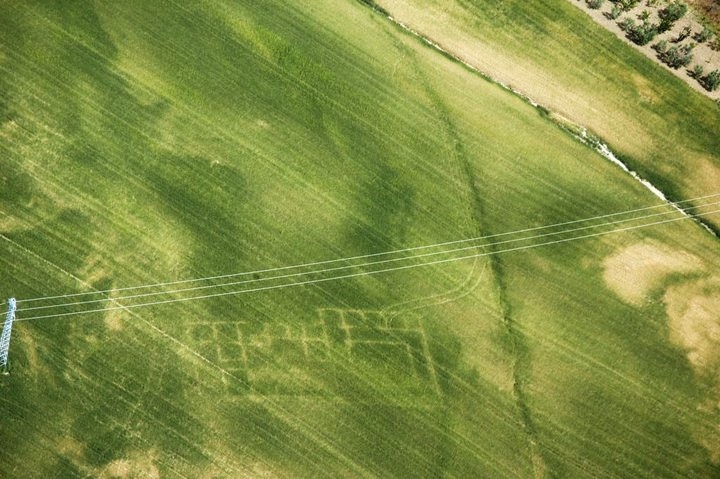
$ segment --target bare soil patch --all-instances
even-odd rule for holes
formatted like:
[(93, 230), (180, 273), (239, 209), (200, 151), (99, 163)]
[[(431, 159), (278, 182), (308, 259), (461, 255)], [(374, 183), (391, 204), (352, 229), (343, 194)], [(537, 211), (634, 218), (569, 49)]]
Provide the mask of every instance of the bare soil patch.
[(720, 365), (720, 277), (671, 286), (667, 289), (664, 299), (669, 320), (670, 332), (670, 338), (673, 342), (687, 351), (688, 358), (698, 372), (704, 372)]
[(699, 12), (713, 24), (717, 31), (720, 31), (720, 0), (688, 0), (688, 2), (695, 10)]
[[(681, 250), (673, 249), (656, 241), (644, 241), (620, 250), (603, 262), (605, 283), (619, 296), (629, 304), (640, 305), (648, 294), (665, 287), (663, 300), (667, 316), (670, 342), (683, 350), (696, 374), (713, 385), (701, 407), (710, 416), (709, 427), (701, 427), (694, 432), (699, 442), (706, 447), (714, 463), (720, 463), (720, 276), (708, 274), (701, 260), (697, 257)], [(704, 273), (704, 277), (688, 278), (670, 285), (665, 285), (665, 280), (670, 274)]]
[(708, 449), (712, 461), (716, 464), (720, 463), (720, 275), (711, 278), (672, 286), (667, 289), (664, 298), (669, 324), (670, 340), (685, 351), (688, 359), (697, 374), (714, 385), (714, 392), (709, 392), (701, 408), (713, 419), (706, 427), (696, 432), (699, 441)]
[(106, 465), (100, 473), (98, 477), (105, 479), (160, 479), (160, 474), (159, 470), (155, 464), (154, 452), (147, 455), (137, 454), (130, 458), (116, 460)]
[(671, 274), (687, 274), (703, 270), (703, 263), (701, 259), (689, 253), (675, 249), (656, 241), (646, 240), (627, 247), (608, 257), (603, 262), (603, 278), (607, 286), (625, 302), (635, 305), (641, 305), (647, 296), (658, 289)]

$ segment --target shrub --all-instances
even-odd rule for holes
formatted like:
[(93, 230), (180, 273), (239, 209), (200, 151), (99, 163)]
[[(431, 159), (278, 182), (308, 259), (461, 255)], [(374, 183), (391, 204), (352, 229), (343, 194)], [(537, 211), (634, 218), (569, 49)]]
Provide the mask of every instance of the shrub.
[(645, 20), (642, 24), (630, 26), (627, 31), (627, 37), (636, 44), (641, 45), (645, 45), (655, 38), (658, 33), (658, 29), (657, 26)]
[(700, 80), (702, 79), (702, 75), (704, 71), (704, 69), (702, 65), (698, 65), (696, 64), (693, 68), (690, 74), (693, 78)]
[(623, 11), (621, 7), (616, 4), (617, 5), (614, 5), (609, 14), (609, 18), (614, 20), (618, 18), (622, 13)]
[(693, 56), (692, 51), (695, 45), (693, 43), (688, 45), (675, 45), (663, 52), (658, 51), (658, 57), (671, 68), (676, 69), (687, 66), (692, 60)]
[(598, 9), (603, 5), (604, 1), (605, 0), (586, 0), (586, 2), (589, 8), (594, 9)]
[(688, 37), (689, 37), (692, 31), (691, 26), (687, 25), (682, 30), (678, 35), (678, 36), (671, 41), (674, 43), (679, 43), (686, 39)]
[(680, 0), (675, 0), (671, 3), (668, 6), (660, 10), (658, 14), (661, 20), (666, 20), (670, 22), (675, 22), (681, 18), (686, 14), (688, 7), (685, 3)]
[(658, 52), (659, 56), (667, 52), (668, 48), (668, 41), (663, 39), (651, 47), (654, 49)]
[(629, 11), (636, 7), (639, 3), (640, 0), (619, 0), (618, 4), (619, 4), (623, 11)]
[(709, 91), (713, 91), (720, 87), (720, 70), (714, 70), (708, 74), (701, 79), (701, 83), (703, 87)]
[(683, 17), (687, 11), (687, 4), (679, 0), (675, 0), (671, 3), (669, 5), (658, 12), (661, 22), (660, 21), (659, 31), (664, 32), (670, 30), (676, 21)]
[(708, 26), (704, 26), (702, 31), (699, 32), (695, 34), (694, 38), (698, 43), (702, 43), (706, 41), (709, 41), (714, 36), (714, 32)]
[(636, 27), (635, 22), (632, 18), (628, 17), (625, 17), (622, 21), (618, 22), (620, 29), (626, 32), (629, 32)]

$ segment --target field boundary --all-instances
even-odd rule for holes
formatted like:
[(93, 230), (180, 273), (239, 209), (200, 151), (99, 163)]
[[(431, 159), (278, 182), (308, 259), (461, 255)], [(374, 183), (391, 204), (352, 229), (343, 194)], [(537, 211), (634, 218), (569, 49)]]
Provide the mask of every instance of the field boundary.
[[(362, 4), (370, 7), (377, 13), (382, 15), (403, 31), (414, 37), (452, 61), (460, 64), (473, 73), (513, 94), (535, 108), (542, 115), (577, 140), (593, 149), (604, 158), (619, 167), (655, 195), (677, 210), (676, 200), (670, 199), (668, 194), (641, 176), (618, 158), (605, 141), (586, 127), (571, 122), (547, 107), (541, 104), (520, 90), (499, 80), (470, 63), (432, 39), (392, 16), (388, 11), (379, 6), (372, 0), (357, 0)], [(703, 221), (701, 217), (695, 216), (693, 219), (717, 239), (719, 232), (709, 223)], [(698, 86), (705, 94), (709, 93)], [(567, 127), (572, 124), (572, 128)], [(579, 136), (578, 132), (583, 132)]]
[(672, 28), (668, 31), (658, 35), (657, 39), (649, 42), (644, 46), (638, 45), (629, 40), (619, 25), (618, 19), (625, 18), (637, 19), (641, 10), (648, 11), (651, 15), (655, 15), (662, 5), (649, 6), (644, 2), (639, 6), (617, 19), (608, 18), (608, 7), (611, 2), (607, 2), (600, 9), (589, 9), (583, 0), (567, 0), (589, 16), (594, 22), (615, 35), (619, 39), (644, 55), (655, 63), (682, 80), (694, 90), (716, 101), (720, 101), (720, 88), (713, 91), (709, 91), (701, 86), (698, 80), (692, 77), (689, 70), (692, 64), (705, 66), (705, 73), (715, 70), (720, 69), (720, 51), (713, 51), (706, 43), (698, 43), (693, 51), (699, 61), (694, 61), (686, 67), (675, 69), (671, 68), (660, 60), (657, 53), (652, 46), (659, 41), (665, 40), (673, 44), (681, 44), (672, 40), (673, 36), (677, 39), (681, 32), (681, 27), (689, 26), (696, 33), (701, 29), (702, 23), (698, 18), (692, 5), (686, 15)]

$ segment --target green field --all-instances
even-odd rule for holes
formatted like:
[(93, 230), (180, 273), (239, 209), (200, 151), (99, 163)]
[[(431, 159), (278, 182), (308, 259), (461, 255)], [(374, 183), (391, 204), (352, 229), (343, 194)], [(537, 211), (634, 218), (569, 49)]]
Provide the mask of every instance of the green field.
[[(631, 48), (613, 34), (598, 26), (584, 11), (586, 7), (584, 0), (542, 2), (519, 0), (491, 0), (476, 2), (465, 0), (378, 0), (379, 4), (395, 17), (495, 78), (521, 91), (543, 105), (596, 133), (627, 163), (675, 199), (698, 197), (717, 192), (720, 185), (720, 136), (718, 130), (720, 111), (716, 102), (693, 90), (663, 67)], [(720, 228), (717, 218), (706, 218), (716, 229)]]
[[(546, 114), (408, 34), (362, 2), (321, 0), (305, 5), (263, 0), (243, 3), (210, 0), (194, 7), (176, 2), (1, 2), (0, 12), (0, 294), (20, 300), (10, 353), (10, 374), (0, 376), (0, 478), (460, 477), (716, 477), (720, 472), (720, 449), (715, 305), (720, 305), (720, 252), (716, 238), (688, 219), (640, 227), (682, 217), (639, 183), (550, 121)], [(718, 197), (693, 202), (712, 220)], [(718, 144), (714, 125), (698, 148), (705, 154)], [(692, 198), (681, 175), (662, 177)], [(110, 289), (108, 295), (63, 296)], [(482, 236), (471, 243), (440, 244)], [(343, 258), (350, 260), (283, 269)]]

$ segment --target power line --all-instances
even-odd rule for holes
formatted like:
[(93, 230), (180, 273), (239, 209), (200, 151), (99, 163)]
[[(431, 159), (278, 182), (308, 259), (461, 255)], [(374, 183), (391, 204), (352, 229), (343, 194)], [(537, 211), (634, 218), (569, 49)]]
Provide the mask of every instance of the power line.
[[(487, 252), (417, 264), (406, 265), (378, 270), (359, 272), (336, 276), (255, 288), (215, 293), (204, 295), (170, 299), (137, 304), (121, 305), (84, 311), (37, 316), (26, 318), (19, 318), (14, 321), (25, 321), (82, 315), (119, 310), (128, 310), (143, 307), (200, 300), (256, 292), (266, 291), (352, 278), (435, 265), (498, 254), (519, 251), (584, 239), (639, 229), (683, 220), (694, 219), (698, 215), (688, 215), (683, 217), (669, 219), (646, 224), (614, 229), (609, 231), (590, 234), (530, 245), (523, 246), (491, 252)], [(720, 209), (702, 214), (709, 215), (720, 213)]]
[[(103, 294), (104, 295), (126, 291), (139, 290), (197, 282), (210, 281), (214, 280), (269, 273), (293, 269), (304, 268), (377, 257), (459, 244), (547, 229), (617, 216), (666, 207), (667, 203), (575, 220), (495, 234), (414, 247), (395, 250), (313, 262), (258, 270), (205, 277), (127, 287), (60, 295), (39, 297), (17, 300), (18, 304), (25, 303)], [(720, 193), (693, 198), (676, 202), (675, 205), (711, 198), (719, 197)], [(688, 209), (716, 204), (714, 203), (703, 205), (691, 205)]]
[[(515, 242), (534, 240), (550, 236), (555, 236), (583, 230), (623, 223), (676, 213), (676, 209), (668, 211), (585, 226), (531, 236), (520, 237), (502, 241), (484, 244), (476, 244), (464, 247), (409, 256), (405, 256), (358, 264), (351, 264), (337, 267), (308, 271), (304, 271), (281, 275), (215, 284), (206, 285), (170, 290), (166, 290), (116, 297), (110, 299), (117, 301), (203, 290), (283, 279), (316, 274), (320, 274), (349, 269), (373, 266), (378, 265), (466, 251), (471, 249), (492, 247)], [(109, 298), (102, 298), (89, 300), (22, 308), (22, 311), (62, 308), (104, 302)], [(689, 208), (687, 209), (719, 205), (720, 202), (715, 202)], [(283, 267), (266, 271), (280, 271), (289, 267)], [(452, 244), (471, 241), (469, 240), (460, 240)], [(496, 236), (506, 236), (514, 233), (504, 233)], [(414, 249), (430, 248), (427, 246)], [(519, 230), (523, 232), (527, 230)]]

